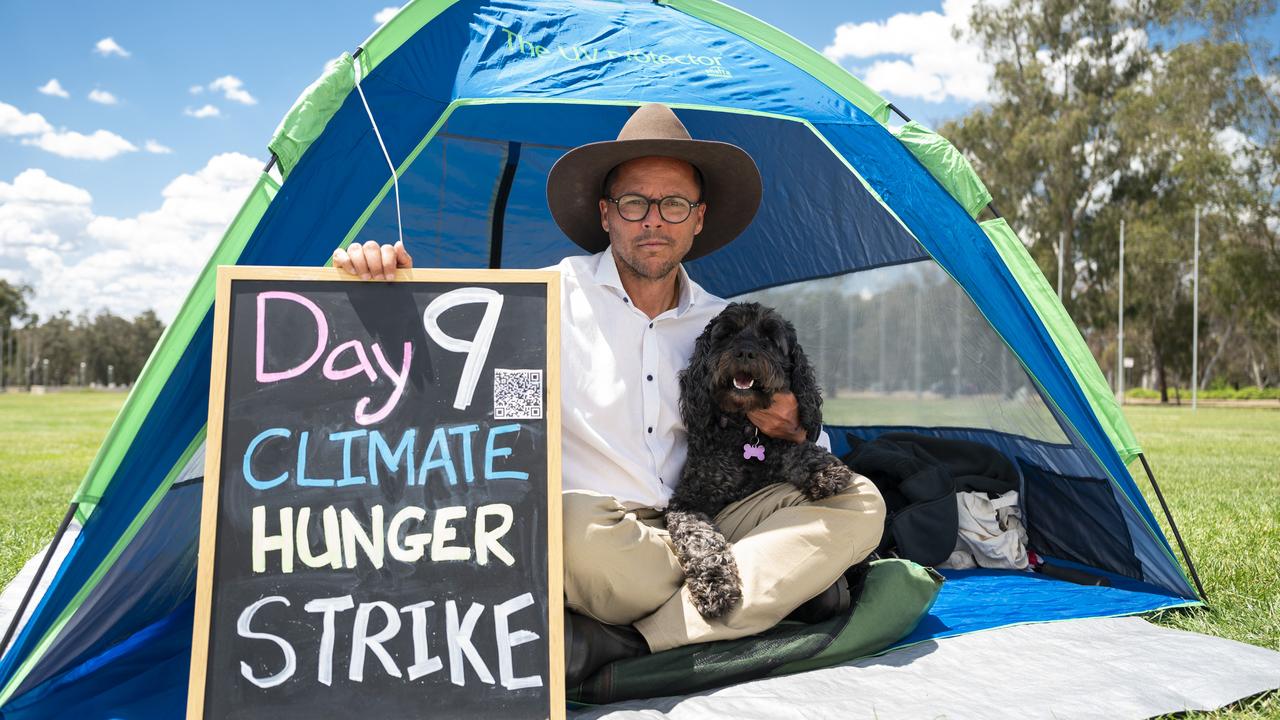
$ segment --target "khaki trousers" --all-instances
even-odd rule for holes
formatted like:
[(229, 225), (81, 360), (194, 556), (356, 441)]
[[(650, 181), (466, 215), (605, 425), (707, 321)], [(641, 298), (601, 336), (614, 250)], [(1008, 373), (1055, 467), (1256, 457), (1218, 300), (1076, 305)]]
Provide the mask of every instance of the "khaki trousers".
[(689, 644), (742, 637), (769, 629), (798, 606), (831, 585), (846, 569), (869, 555), (881, 538), (885, 509), (880, 493), (867, 478), (855, 474), (855, 482), (842, 493), (813, 503), (787, 482), (771, 485), (724, 508), (714, 520), (732, 546), (742, 583), (743, 599), (730, 613), (711, 621), (704, 619), (692, 603), (660, 510), (650, 508), (628, 509), (613, 497), (586, 491), (563, 492), (563, 511), (566, 606), (570, 609), (610, 624), (634, 624), (655, 652)]

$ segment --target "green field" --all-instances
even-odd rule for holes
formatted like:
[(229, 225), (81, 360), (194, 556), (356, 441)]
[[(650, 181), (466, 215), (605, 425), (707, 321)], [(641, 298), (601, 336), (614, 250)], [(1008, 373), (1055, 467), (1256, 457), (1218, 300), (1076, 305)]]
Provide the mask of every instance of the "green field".
[(66, 511), (70, 500), (125, 397), (123, 393), (74, 392), (46, 395), (0, 394), (0, 508), (4, 508), (5, 517), (0, 527), (0, 585), (7, 584), (27, 559), (49, 541)]
[[(1212, 604), (1208, 610), (1168, 611), (1154, 619), (1163, 625), (1226, 637), (1280, 651), (1280, 411), (1265, 409), (1202, 408), (1193, 414), (1189, 408), (1131, 407), (1126, 409), (1193, 555)], [(0, 529), (0, 584), (8, 583), (28, 557), (50, 539), (71, 497), (125, 395), (98, 393), (66, 393), (46, 396), (0, 395), (0, 505), (7, 515)], [(1280, 692), (1241, 702), (1227, 710), (1193, 717), (1280, 719)], [(1144, 477), (1139, 481), (1155, 511), (1163, 517)]]

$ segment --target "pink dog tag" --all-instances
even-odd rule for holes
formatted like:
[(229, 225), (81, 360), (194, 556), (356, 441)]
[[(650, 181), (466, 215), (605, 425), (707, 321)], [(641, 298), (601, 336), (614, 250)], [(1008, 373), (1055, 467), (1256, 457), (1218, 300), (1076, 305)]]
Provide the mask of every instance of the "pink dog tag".
[(747, 442), (743, 447), (743, 459), (755, 459), (761, 461), (765, 460), (765, 447), (761, 444), (753, 445)]

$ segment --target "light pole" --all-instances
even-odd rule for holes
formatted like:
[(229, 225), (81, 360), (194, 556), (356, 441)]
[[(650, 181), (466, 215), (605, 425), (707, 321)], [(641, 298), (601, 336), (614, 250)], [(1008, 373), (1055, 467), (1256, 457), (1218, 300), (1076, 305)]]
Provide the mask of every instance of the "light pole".
[(1057, 246), (1058, 262), (1058, 266), (1057, 287), (1059, 300), (1062, 302), (1064, 295), (1063, 285), (1064, 267), (1064, 256), (1065, 234), (1060, 232)]
[(1197, 409), (1198, 390), (1199, 381), (1198, 372), (1198, 276), (1199, 254), (1199, 227), (1200, 209), (1198, 203), (1195, 207), (1194, 222), (1193, 280), (1193, 332), (1192, 355), (1192, 407), (1193, 411)]
[(107, 384), (108, 388), (112, 388), (114, 384), (113, 379), (114, 369), (114, 365), (110, 364), (107, 367)]
[(1117, 356), (1117, 379), (1116, 386), (1117, 402), (1122, 405), (1124, 401), (1124, 258), (1125, 222), (1122, 218), (1120, 222), (1119, 247), (1119, 257), (1118, 286), (1119, 290), (1118, 311)]

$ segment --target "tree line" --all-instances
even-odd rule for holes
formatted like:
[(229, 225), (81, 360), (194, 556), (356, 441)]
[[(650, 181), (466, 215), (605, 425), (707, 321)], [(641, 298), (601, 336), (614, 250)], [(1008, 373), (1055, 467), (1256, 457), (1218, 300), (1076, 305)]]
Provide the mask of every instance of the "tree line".
[(74, 317), (66, 310), (44, 319), (28, 310), (33, 291), (30, 286), (0, 280), (0, 388), (40, 385), (130, 385), (135, 381), (165, 327), (153, 311), (147, 310), (130, 320), (104, 310), (91, 317), (86, 311)]
[[(993, 196), (993, 205), (1023, 240), (1051, 284), (1056, 284), (1061, 255), (1063, 302), (1114, 387), (1119, 357), (1120, 237), (1124, 232), (1124, 353), (1135, 361), (1124, 384), (1135, 387), (1144, 376), (1167, 400), (1172, 387), (1201, 387), (1280, 386), (1280, 55), (1263, 34), (1277, 8), (1274, 0), (979, 0), (969, 26), (994, 71), (990, 101), (937, 129), (967, 155)], [(30, 287), (0, 282), (0, 384), (132, 383), (164, 328), (150, 310), (130, 320), (104, 311), (92, 317), (63, 312), (43, 320), (27, 312)], [(1192, 378), (1192, 338), (1195, 315), (1193, 237), (1199, 219), (1198, 377)], [(890, 385), (905, 381), (887, 370), (866, 384)], [(857, 387), (856, 368), (846, 368), (845, 376), (829, 380)]]
[[(1115, 382), (1119, 301), (1119, 238), (1124, 224), (1124, 352), (1136, 361), (1126, 385), (1147, 374), (1167, 402), (1170, 387), (1280, 385), (1280, 99), (1280, 58), (1267, 38), (1257, 36), (1277, 9), (1274, 0), (1071, 0), (1011, 0), (977, 4), (970, 25), (994, 70), (991, 102), (938, 129), (967, 155), (993, 195), (994, 205), (1020, 236), (1052, 285), (1057, 283), (1059, 252), (1063, 258), (1063, 301), (1109, 378)], [(1199, 377), (1192, 379), (1194, 232), (1199, 214)]]

